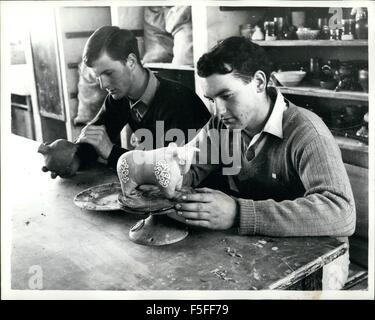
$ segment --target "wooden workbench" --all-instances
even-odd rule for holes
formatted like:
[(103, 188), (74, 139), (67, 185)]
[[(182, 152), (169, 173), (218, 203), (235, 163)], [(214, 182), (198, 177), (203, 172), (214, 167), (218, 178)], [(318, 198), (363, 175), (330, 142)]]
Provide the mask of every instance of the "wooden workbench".
[(73, 199), (76, 194), (91, 186), (117, 181), (116, 174), (100, 164), (87, 171), (81, 172), (71, 179), (51, 179), (48, 173), (42, 173), (43, 156), (37, 153), (38, 143), (14, 135), (11, 140), (13, 145), (11, 157), (14, 168), (14, 179), (20, 183), (11, 183), (13, 204), (11, 214), (12, 224), (11, 289), (29, 289), (31, 266), (39, 266), (43, 272), (43, 289), (56, 290), (241, 290), (278, 289), (321, 289), (322, 266), (343, 254), (347, 249), (346, 245), (332, 238), (278, 238), (237, 236), (233, 229), (223, 232), (197, 229), (191, 230), (189, 236), (179, 243), (161, 247), (141, 246), (130, 241), (128, 231), (142, 217), (125, 213), (121, 211), (103, 212), (83, 210), (74, 205)]

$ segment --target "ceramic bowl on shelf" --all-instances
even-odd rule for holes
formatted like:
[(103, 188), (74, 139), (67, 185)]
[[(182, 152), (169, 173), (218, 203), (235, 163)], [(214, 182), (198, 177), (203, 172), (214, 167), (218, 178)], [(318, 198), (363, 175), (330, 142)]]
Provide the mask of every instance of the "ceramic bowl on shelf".
[(320, 32), (320, 30), (313, 30), (309, 28), (298, 28), (298, 29), (296, 32), (297, 36), (299, 40), (316, 40)]
[(306, 74), (306, 72), (304, 71), (281, 71), (273, 73), (273, 75), (277, 80), (279, 82), (284, 86), (297, 86), (302, 81)]

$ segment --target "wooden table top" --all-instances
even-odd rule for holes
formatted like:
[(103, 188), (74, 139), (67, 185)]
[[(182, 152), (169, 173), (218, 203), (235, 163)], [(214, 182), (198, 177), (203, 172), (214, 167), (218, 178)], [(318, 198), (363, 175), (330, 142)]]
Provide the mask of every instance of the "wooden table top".
[(159, 247), (138, 245), (129, 240), (129, 229), (142, 217), (120, 211), (103, 212), (80, 209), (74, 205), (73, 199), (76, 194), (92, 186), (117, 181), (117, 174), (100, 164), (69, 179), (51, 179), (49, 175), (41, 171), (44, 162), (42, 155), (37, 153), (39, 143), (19, 137), (13, 136), (13, 154), (9, 155), (14, 166), (14, 178), (17, 183), (12, 183), (12, 244), (11, 263), (12, 289), (28, 289), (30, 276), (29, 271), (31, 266), (40, 266), (43, 272), (43, 289), (58, 290), (236, 290), (284, 289), (341, 255), (347, 250), (347, 246), (333, 238), (321, 237), (272, 238), (259, 236), (253, 237), (235, 235), (234, 230), (214, 231), (199, 229), (190, 230), (188, 237), (178, 243)]

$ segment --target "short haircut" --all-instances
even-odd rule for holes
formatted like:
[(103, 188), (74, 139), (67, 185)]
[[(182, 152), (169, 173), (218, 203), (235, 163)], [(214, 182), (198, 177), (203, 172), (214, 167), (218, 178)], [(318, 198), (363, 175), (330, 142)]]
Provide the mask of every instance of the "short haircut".
[(271, 65), (264, 49), (260, 46), (243, 37), (232, 36), (220, 42), (207, 53), (202, 55), (197, 64), (197, 71), (199, 76), (205, 78), (213, 74), (227, 74), (233, 72), (233, 75), (241, 79), (246, 83), (251, 81), (255, 72), (259, 70), (263, 71), (265, 73), (267, 81), (268, 82), (271, 71)]
[(82, 57), (82, 61), (89, 67), (92, 67), (93, 62), (99, 58), (100, 58), (103, 53), (107, 53), (109, 57), (114, 60), (126, 60), (126, 59), (130, 53), (134, 53), (139, 63), (140, 61), (137, 39), (131, 31), (114, 26), (103, 26), (95, 31), (89, 38), (85, 46)]

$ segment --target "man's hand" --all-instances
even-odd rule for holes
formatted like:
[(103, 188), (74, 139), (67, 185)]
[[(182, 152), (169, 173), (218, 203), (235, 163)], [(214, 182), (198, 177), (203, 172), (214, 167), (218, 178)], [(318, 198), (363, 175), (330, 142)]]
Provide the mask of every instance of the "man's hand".
[(177, 216), (170, 216), (189, 225), (205, 227), (211, 229), (223, 230), (231, 228), (234, 224), (237, 213), (237, 202), (231, 197), (220, 191), (207, 188), (202, 188), (198, 189), (195, 189), (198, 193), (182, 195), (181, 199), (186, 202), (180, 202), (175, 205), (177, 212)]
[(42, 169), (43, 172), (48, 172), (50, 171), (50, 175), (52, 179), (55, 179), (58, 175), (58, 173), (54, 171), (51, 171), (45, 166), (43, 166)]
[(104, 159), (108, 159), (114, 144), (110, 140), (106, 131), (105, 126), (101, 125), (101, 126), (89, 125), (83, 128), (77, 140), (77, 143), (88, 143), (92, 145), (95, 149), (99, 156), (100, 156)]

